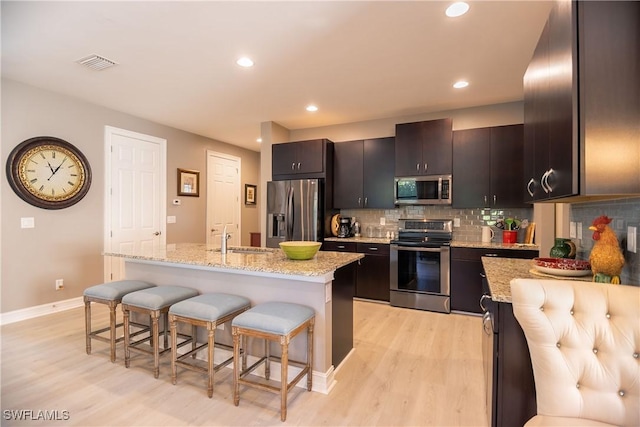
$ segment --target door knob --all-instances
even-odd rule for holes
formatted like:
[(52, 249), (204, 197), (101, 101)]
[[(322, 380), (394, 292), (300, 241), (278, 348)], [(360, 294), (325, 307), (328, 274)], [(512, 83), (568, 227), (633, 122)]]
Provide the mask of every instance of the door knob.
[(153, 233), (156, 237), (157, 236), (161, 235), (161, 232), (159, 231), (157, 231)]

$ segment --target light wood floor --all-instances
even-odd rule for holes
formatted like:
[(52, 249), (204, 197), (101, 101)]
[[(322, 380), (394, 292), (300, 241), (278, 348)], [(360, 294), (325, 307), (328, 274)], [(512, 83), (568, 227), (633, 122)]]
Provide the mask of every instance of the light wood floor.
[[(122, 347), (118, 348), (116, 364), (109, 363), (108, 345), (94, 341), (92, 356), (85, 355), (83, 310), (79, 308), (1, 327), (1, 384), (2, 425), (144, 426), (250, 426), (283, 425), (279, 419), (279, 396), (253, 389), (241, 389), (240, 407), (234, 407), (231, 395), (231, 369), (223, 369), (217, 374), (213, 399), (207, 398), (204, 376), (194, 372), (180, 371), (177, 385), (171, 385), (169, 357), (162, 357), (160, 377), (154, 380), (149, 363), (144, 356), (136, 356), (129, 370), (124, 368)], [(297, 388), (290, 393), (286, 425), (369, 426), (486, 426), (481, 349), (481, 318), (454, 314), (448, 315), (396, 308), (387, 305), (355, 301), (355, 351), (336, 374), (337, 384), (329, 396)], [(68, 411), (69, 419), (60, 421), (17, 421), (7, 419), (6, 410)], [(107, 311), (94, 308), (94, 325), (107, 324)]]

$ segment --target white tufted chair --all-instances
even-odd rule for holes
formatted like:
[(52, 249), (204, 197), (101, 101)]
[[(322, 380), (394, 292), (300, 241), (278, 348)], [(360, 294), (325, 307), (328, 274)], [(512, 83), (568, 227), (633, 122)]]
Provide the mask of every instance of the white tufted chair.
[(564, 280), (513, 279), (511, 283), (513, 311), (525, 334), (531, 356), (536, 388), (537, 414), (525, 426), (640, 426), (640, 287)]

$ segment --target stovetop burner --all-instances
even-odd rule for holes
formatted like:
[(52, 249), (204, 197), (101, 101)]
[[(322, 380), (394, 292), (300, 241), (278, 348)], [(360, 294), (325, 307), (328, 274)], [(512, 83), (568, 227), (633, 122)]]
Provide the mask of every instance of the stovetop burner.
[(405, 246), (432, 247), (449, 246), (452, 239), (452, 220), (416, 219), (399, 219), (399, 227), (398, 238), (390, 243)]

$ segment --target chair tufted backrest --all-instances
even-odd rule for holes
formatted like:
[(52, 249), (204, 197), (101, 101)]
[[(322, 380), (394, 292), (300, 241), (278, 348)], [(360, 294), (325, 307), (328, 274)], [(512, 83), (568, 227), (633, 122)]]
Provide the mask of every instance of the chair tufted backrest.
[(564, 280), (513, 279), (511, 283), (513, 311), (525, 334), (531, 356), (537, 395), (537, 411), (539, 415), (563, 417), (583, 418), (616, 425), (629, 426), (640, 426), (640, 287)]

